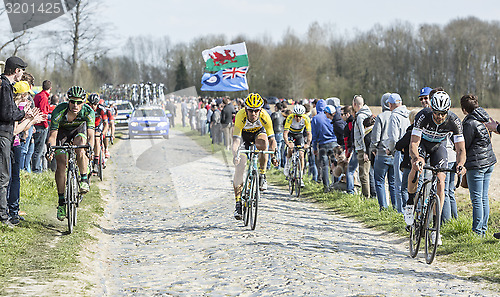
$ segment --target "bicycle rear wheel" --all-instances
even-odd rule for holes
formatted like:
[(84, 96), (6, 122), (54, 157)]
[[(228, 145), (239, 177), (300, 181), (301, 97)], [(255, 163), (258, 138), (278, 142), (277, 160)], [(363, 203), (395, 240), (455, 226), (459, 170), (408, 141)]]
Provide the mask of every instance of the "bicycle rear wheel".
[(301, 188), (302, 173), (301, 166), (301, 162), (300, 158), (298, 158), (296, 163), (295, 178), (295, 188), (296, 196), (298, 197), (300, 196)]
[(247, 226), (249, 222), (249, 209), (248, 205), (249, 197), (249, 192), (250, 182), (247, 176), (247, 181), (245, 182), (245, 186), (242, 192), (242, 213), (244, 226)]
[(410, 255), (413, 259), (417, 256), (422, 236), (423, 232), (422, 231), (422, 227), (424, 223), (424, 205), (426, 189), (430, 186), (430, 181), (426, 181), (422, 186), (414, 202), (414, 212), (413, 210), (414, 218), (414, 223), (410, 227)]
[[(440, 208), (439, 197), (435, 196), (429, 200), (429, 204), (427, 209), (425, 221), (425, 243), (426, 263), (431, 264), (434, 260), (437, 249), (437, 244), (439, 239), (440, 223)], [(432, 233), (435, 232), (434, 239)]]
[(249, 200), (250, 225), (251, 230), (255, 230), (257, 219), (258, 201), (260, 196), (259, 181), (259, 177), (256, 171), (254, 174), (252, 178), (252, 185)]

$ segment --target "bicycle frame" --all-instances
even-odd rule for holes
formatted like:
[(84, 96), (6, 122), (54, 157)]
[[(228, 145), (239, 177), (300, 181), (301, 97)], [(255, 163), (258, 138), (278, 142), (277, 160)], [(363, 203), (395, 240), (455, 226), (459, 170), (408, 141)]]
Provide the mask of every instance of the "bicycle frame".
[(61, 146), (55, 146), (51, 147), (51, 150), (60, 150), (64, 151), (67, 155), (66, 177), (65, 196), (65, 201), (67, 209), (67, 213), (68, 225), (69, 233), (72, 233), (74, 225), (76, 227), (77, 217), (77, 208), (81, 202), (82, 196), (79, 192), (78, 182), (80, 178), (79, 168), (77, 163), (76, 150), (82, 148), (88, 149), (91, 147), (88, 145), (63, 145)]
[(257, 150), (255, 144), (252, 144), (248, 150), (239, 150), (239, 153), (244, 153), (248, 154), (248, 158), (249, 162), (246, 176), (242, 191), (242, 197), (243, 218), (244, 224), (246, 227), (250, 221), (251, 230), (254, 230), (256, 225), (258, 201), (260, 196), (259, 181), (259, 170), (258, 172), (259, 164), (258, 156), (260, 153), (269, 154), (275, 154), (271, 151), (261, 151)]
[(304, 150), (302, 146), (294, 146), (292, 155), (290, 159), (290, 168), (288, 178), (290, 195), (292, 195), (295, 189), (295, 191), (297, 198), (300, 194), (300, 181), (302, 177), (303, 174), (302, 169), (302, 165), (300, 157), (300, 151)]
[[(426, 263), (431, 264), (435, 256), (436, 252), (440, 226), (441, 206), (439, 197), (437, 193), (438, 173), (441, 172), (446, 172), (455, 173), (455, 169), (441, 168), (436, 168), (428, 165), (424, 165), (423, 168), (432, 172), (432, 179), (425, 179), (418, 193), (417, 199), (415, 202), (414, 217), (414, 222), (410, 229), (410, 254), (413, 258), (417, 255), (421, 239), (424, 238), (425, 242), (425, 247)], [(417, 179), (417, 173), (412, 181), (415, 183)], [(432, 239), (431, 232), (435, 232), (435, 238)], [(459, 176), (457, 186), (460, 182), (461, 176)]]

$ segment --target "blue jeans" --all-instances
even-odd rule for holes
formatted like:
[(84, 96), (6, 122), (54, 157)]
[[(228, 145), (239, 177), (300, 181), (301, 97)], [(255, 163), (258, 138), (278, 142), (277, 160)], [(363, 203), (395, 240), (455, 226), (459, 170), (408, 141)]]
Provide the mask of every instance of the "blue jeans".
[[(452, 218), (458, 218), (457, 206), (455, 198), (455, 173), (446, 172), (445, 189), (445, 198), (442, 213), (441, 221), (444, 223), (448, 221)], [(448, 168), (451, 169), (455, 164), (455, 162), (448, 162)]]
[(18, 215), (19, 210), (20, 188), (20, 167), (21, 153), (22, 149), (20, 145), (18, 146), (13, 146), (12, 149), (13, 154), (11, 156), (11, 173), (10, 177), (9, 186), (7, 190), (7, 200), (9, 213), (9, 217), (14, 217)]
[(385, 181), (387, 176), (391, 201), (394, 201), (395, 197), (395, 180), (394, 169), (393, 165), (394, 161), (392, 156), (382, 155), (378, 155), (375, 157), (374, 170), (375, 188), (380, 209), (387, 208), (388, 206), (386, 196)]
[(392, 201), (392, 197), (391, 196), (391, 201), (397, 212), (402, 213), (403, 202), (402, 191), (402, 173), (400, 170), (400, 164), (402, 160), (402, 156), (400, 151), (395, 151), (394, 156), (393, 164), (395, 179), (395, 192), (394, 201)]
[(32, 168), (33, 172), (35, 172), (39, 173), (43, 171), (42, 162), (42, 157), (45, 144), (47, 138), (48, 128), (44, 128), (43, 126), (35, 126), (35, 131), (33, 134), (34, 146), (34, 150), (32, 158)]
[(29, 172), (31, 172), (31, 158), (33, 153), (34, 147), (33, 143), (31, 141), (34, 129), (34, 127), (29, 127), (31, 128), (27, 131), (27, 135), (25, 140), (26, 141), (21, 144), (22, 149), (21, 156), (20, 164), (20, 168)]
[(354, 188), (354, 174), (358, 166), (357, 153), (355, 150), (351, 155), (347, 170), (346, 179), (347, 193), (353, 194), (355, 193)]
[(318, 171), (315, 160), (316, 159), (315, 155), (314, 155), (311, 150), (310, 156), (308, 157), (309, 167), (309, 174), (311, 174), (312, 178), (312, 180), (317, 182), (318, 180)]
[(281, 133), (276, 133), (275, 135), (275, 139), (277, 144), (276, 153), (277, 151), (278, 165), (279, 163), (278, 168), (281, 164), (281, 160), (283, 155), (284, 146), (285, 148), (283, 134), (281, 131)]
[(466, 175), (467, 179), (470, 196), (473, 208), (473, 213), (472, 230), (476, 233), (484, 236), (487, 230), (487, 226), (489, 215), (489, 202), (488, 193), (491, 176), (494, 168), (494, 164), (488, 167), (477, 169), (472, 169), (468, 170)]
[(330, 143), (323, 144), (319, 144), (318, 147), (318, 153), (321, 169), (322, 175), (322, 179), (324, 187), (328, 188), (330, 184), (329, 175), (330, 168), (329, 163), (329, 157), (332, 156), (333, 158), (333, 149), (336, 145), (337, 146), (336, 142), (328, 142)]

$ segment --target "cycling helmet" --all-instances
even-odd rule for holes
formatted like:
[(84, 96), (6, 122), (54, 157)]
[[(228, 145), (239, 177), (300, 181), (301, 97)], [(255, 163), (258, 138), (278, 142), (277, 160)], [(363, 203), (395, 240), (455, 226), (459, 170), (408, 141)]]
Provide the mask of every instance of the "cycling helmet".
[(100, 99), (99, 94), (95, 93), (93, 93), (89, 95), (87, 100), (89, 104), (94, 105), (98, 104)]
[(264, 101), (261, 96), (257, 93), (250, 93), (245, 100), (245, 105), (246, 107), (255, 109), (260, 108), (264, 105)]
[(292, 114), (300, 115), (305, 114), (306, 111), (304, 106), (299, 104), (295, 105), (292, 112), (294, 113)]
[(78, 98), (85, 99), (86, 97), (86, 92), (82, 87), (78, 86), (72, 86), (67, 92), (67, 93), (68, 98)]
[(440, 111), (445, 112), (449, 110), (451, 106), (451, 101), (449, 96), (446, 92), (442, 91), (438, 91), (432, 96), (431, 101), (431, 107), (433, 111)]

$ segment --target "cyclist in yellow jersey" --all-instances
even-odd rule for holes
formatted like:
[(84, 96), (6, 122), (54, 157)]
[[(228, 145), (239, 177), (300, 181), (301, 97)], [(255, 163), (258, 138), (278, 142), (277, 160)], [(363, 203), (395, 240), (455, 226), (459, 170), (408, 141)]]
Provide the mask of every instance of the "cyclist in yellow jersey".
[[(292, 113), (287, 118), (284, 125), (284, 131), (283, 136), (285, 143), (289, 149), (288, 149), (284, 171), (285, 176), (288, 176), (289, 168), (289, 159), (291, 158), (294, 146), (303, 146), (304, 150), (309, 147), (312, 140), (311, 127), (310, 119), (305, 113), (306, 111), (304, 106), (298, 104), (294, 106)], [(301, 169), (303, 172), (305, 166), (304, 161), (304, 151), (300, 149), (299, 153), (301, 162)], [(301, 187), (305, 187), (303, 182), (301, 179)], [(304, 137), (306, 138), (304, 142)]]
[[(272, 123), (270, 116), (267, 112), (262, 110), (264, 102), (261, 96), (257, 93), (250, 93), (245, 100), (245, 108), (238, 111), (235, 117), (235, 121), (232, 150), (233, 154), (233, 162), (235, 166), (235, 170), (233, 182), (236, 204), (234, 216), (237, 220), (241, 220), (242, 216), (242, 211), (241, 196), (243, 185), (243, 177), (246, 165), (247, 158), (245, 154), (239, 155), (238, 151), (242, 143), (247, 150), (253, 142), (255, 143), (257, 150), (267, 150), (276, 151), (276, 143)], [(264, 154), (259, 154), (260, 180), (260, 186), (261, 190), (267, 190), (267, 183), (265, 175), (268, 155)], [(274, 165), (278, 164), (274, 154), (271, 160)]]

